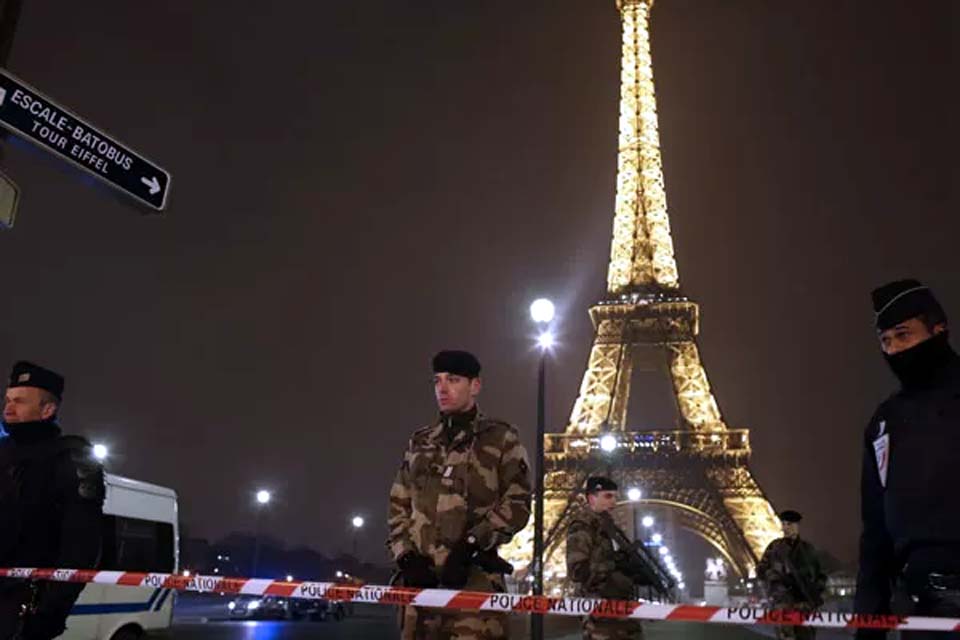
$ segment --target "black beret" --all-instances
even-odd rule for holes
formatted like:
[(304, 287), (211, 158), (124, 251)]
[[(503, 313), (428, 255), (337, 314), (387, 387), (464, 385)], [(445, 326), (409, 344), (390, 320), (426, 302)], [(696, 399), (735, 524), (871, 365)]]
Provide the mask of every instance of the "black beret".
[(480, 375), (481, 367), (480, 363), (474, 355), (466, 351), (454, 350), (439, 351), (434, 357), (432, 364), (434, 373), (445, 373), (462, 376), (470, 378), (475, 378)]
[(47, 391), (55, 396), (58, 400), (62, 398), (65, 380), (60, 374), (27, 361), (18, 361), (12, 368), (8, 388), (21, 387), (33, 387)]
[(599, 476), (589, 477), (586, 483), (585, 492), (588, 493), (594, 493), (602, 491), (614, 491), (618, 490), (618, 485), (612, 480), (606, 477)]
[(884, 331), (906, 320), (922, 315), (929, 315), (938, 320), (946, 321), (946, 315), (943, 309), (929, 288), (918, 281), (913, 279), (905, 279), (888, 283), (872, 291), (872, 299), (877, 330)]
[(799, 522), (802, 520), (802, 516), (799, 512), (792, 510), (784, 510), (778, 514), (779, 519), (784, 522), (793, 523)]

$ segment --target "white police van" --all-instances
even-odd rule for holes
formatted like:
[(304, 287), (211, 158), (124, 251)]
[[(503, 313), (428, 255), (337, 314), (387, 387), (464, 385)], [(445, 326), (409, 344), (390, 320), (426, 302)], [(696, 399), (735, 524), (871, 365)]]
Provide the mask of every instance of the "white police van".
[[(104, 505), (103, 549), (100, 570), (169, 573), (176, 573), (178, 569), (178, 516), (177, 495), (173, 490), (147, 483), (106, 474), (106, 497)], [(175, 596), (170, 589), (136, 588), (107, 585), (87, 584), (82, 592), (67, 621), (67, 631), (60, 637), (66, 640), (134, 640), (146, 632), (168, 628), (171, 624)]]

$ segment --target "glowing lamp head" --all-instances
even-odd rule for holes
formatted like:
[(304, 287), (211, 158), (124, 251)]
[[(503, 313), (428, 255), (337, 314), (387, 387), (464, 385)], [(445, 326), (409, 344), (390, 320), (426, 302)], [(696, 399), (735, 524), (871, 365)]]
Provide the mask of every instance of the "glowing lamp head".
[(552, 302), (545, 298), (541, 298), (534, 301), (530, 307), (530, 313), (533, 320), (539, 324), (547, 324), (553, 320), (555, 313), (555, 308)]
[(555, 342), (554, 338), (552, 333), (548, 331), (541, 333), (538, 337), (537, 344), (540, 349), (545, 351), (550, 349), (554, 346)]
[(617, 447), (618, 443), (616, 437), (610, 434), (608, 434), (601, 437), (599, 443), (601, 449), (605, 452), (609, 453), (614, 451)]

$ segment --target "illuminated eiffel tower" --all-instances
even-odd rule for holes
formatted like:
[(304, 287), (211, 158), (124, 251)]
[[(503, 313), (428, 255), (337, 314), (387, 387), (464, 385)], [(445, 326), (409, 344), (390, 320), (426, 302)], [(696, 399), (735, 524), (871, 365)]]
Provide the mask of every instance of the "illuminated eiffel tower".
[[(642, 503), (672, 510), (677, 525), (702, 537), (724, 557), (737, 575), (749, 577), (767, 544), (781, 534), (778, 518), (747, 466), (751, 452), (747, 429), (730, 429), (722, 418), (701, 361), (695, 337), (698, 333), (698, 306), (682, 294), (673, 250), (662, 169), (648, 25), (653, 0), (617, 0), (622, 22), (622, 46), (617, 189), (606, 297), (589, 310), (596, 332), (583, 380), (565, 433), (546, 435), (545, 528), (548, 533), (544, 574), (551, 587), (562, 586), (564, 574), (564, 536), (570, 499), (589, 473), (609, 469), (622, 486), (642, 487)], [(632, 430), (626, 419), (633, 369), (638, 361), (655, 364), (670, 379), (679, 423), (669, 430)], [(524, 530), (503, 553), (519, 568), (527, 565), (532, 554), (532, 526)], [(617, 442), (613, 451), (602, 451), (599, 440), (606, 434), (607, 445)]]

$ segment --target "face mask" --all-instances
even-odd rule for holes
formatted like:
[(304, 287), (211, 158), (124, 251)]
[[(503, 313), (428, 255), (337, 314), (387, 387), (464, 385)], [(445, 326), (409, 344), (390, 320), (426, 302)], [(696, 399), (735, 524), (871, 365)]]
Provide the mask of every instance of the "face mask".
[(935, 379), (942, 366), (956, 356), (950, 345), (948, 332), (942, 332), (908, 349), (885, 357), (890, 367), (905, 389), (929, 386)]

